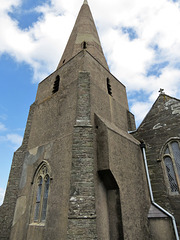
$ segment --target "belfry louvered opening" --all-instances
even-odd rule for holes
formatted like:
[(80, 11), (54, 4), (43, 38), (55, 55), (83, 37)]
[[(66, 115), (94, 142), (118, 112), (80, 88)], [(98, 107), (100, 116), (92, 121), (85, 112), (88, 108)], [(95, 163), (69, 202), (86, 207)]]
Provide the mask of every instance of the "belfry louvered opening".
[(85, 49), (87, 48), (87, 42), (85, 40), (82, 44), (82, 48)]
[(56, 80), (55, 80), (52, 93), (54, 94), (55, 93), (59, 90), (60, 78), (60, 77), (58, 74), (56, 77)]
[(111, 79), (107, 78), (107, 90), (109, 95), (112, 96), (112, 91), (111, 87), (110, 80)]

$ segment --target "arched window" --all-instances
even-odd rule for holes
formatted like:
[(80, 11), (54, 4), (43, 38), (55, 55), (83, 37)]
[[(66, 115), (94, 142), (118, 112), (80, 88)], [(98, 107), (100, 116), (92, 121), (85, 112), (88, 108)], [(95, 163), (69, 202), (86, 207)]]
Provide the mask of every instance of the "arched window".
[(41, 223), (45, 222), (47, 209), (48, 196), (49, 192), (50, 179), (48, 167), (46, 163), (44, 162), (43, 162), (38, 169), (35, 174), (33, 183), (34, 185), (34, 195), (33, 202), (32, 221), (35, 223)]
[(179, 194), (180, 192), (180, 141), (178, 140), (172, 139), (172, 140), (168, 142), (165, 146), (163, 153), (163, 158), (166, 171), (167, 178), (169, 183), (170, 193), (173, 194)]

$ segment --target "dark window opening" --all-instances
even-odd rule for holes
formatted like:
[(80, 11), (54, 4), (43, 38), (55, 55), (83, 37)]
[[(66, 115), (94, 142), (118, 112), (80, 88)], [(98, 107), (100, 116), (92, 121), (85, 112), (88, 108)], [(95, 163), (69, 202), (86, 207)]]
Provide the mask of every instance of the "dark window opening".
[(63, 63), (65, 63), (65, 59), (64, 58)]
[(85, 49), (87, 48), (87, 42), (84, 41), (82, 44), (82, 48)]
[(112, 91), (110, 81), (108, 77), (107, 79), (107, 87), (108, 93), (111, 97), (112, 95)]
[(56, 77), (55, 83), (54, 81), (53, 91), (52, 92), (53, 94), (57, 92), (59, 89), (60, 78), (58, 74)]

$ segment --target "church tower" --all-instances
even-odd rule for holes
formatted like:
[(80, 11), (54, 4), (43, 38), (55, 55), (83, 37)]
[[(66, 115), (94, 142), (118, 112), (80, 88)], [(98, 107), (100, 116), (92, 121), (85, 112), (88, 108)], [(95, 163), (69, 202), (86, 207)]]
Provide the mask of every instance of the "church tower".
[(147, 179), (140, 142), (127, 132), (135, 130), (134, 116), (129, 111), (125, 86), (110, 73), (101, 45), (91, 12), (88, 4), (85, 0), (82, 6), (62, 57), (55, 72), (42, 81), (39, 85), (35, 102), (31, 106), (23, 141), (22, 146), (15, 152), (4, 202), (0, 210), (0, 234), (2, 240), (73, 240), (78, 239), (121, 240), (148, 240), (152, 239), (165, 240), (175, 239), (171, 221), (168, 216), (155, 209), (155, 213), (159, 213), (158, 217), (149, 212), (152, 204), (149, 194)]

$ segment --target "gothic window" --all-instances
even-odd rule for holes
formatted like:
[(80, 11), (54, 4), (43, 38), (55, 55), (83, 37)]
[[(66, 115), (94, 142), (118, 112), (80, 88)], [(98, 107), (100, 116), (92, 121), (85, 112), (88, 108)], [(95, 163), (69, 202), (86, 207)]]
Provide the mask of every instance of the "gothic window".
[(36, 173), (34, 180), (34, 200), (32, 216), (32, 221), (35, 223), (41, 223), (45, 222), (47, 209), (47, 204), (49, 191), (50, 179), (48, 168), (46, 164), (46, 163), (43, 162)]
[(170, 140), (166, 145), (164, 149), (163, 156), (164, 163), (166, 171), (167, 178), (169, 183), (170, 193), (173, 194), (179, 194), (180, 192), (180, 141), (176, 140)]
[(56, 77), (55, 83), (54, 81), (53, 91), (52, 92), (53, 94), (57, 92), (59, 89), (60, 78), (58, 74)]

